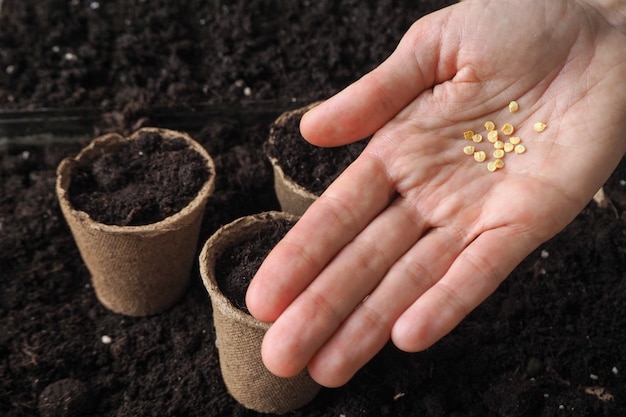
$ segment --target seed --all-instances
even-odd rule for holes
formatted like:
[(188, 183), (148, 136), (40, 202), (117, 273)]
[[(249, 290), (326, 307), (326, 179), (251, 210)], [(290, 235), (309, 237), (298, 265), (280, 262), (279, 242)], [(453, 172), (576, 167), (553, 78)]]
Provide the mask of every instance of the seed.
[(503, 125), (501, 129), (502, 133), (506, 134), (507, 135), (511, 135), (514, 131), (514, 127), (509, 123), (507, 123)]
[(496, 159), (494, 162), (495, 167), (499, 169), (503, 168), (505, 164), (504, 165), (504, 161), (501, 159)]
[(497, 130), (492, 130), (491, 132), (490, 130), (487, 136), (488, 141), (492, 143), (496, 142), (498, 140), (499, 134)]
[(486, 158), (486, 153), (483, 151), (478, 151), (473, 154), (474, 158), (477, 162), (484, 162)]
[(508, 107), (510, 112), (513, 113), (517, 111), (518, 111), (519, 107), (518, 103), (515, 101), (511, 101)]
[(499, 141), (494, 142), (494, 148), (499, 149), (503, 149), (505, 145), (504, 142), (497, 140)]
[(524, 145), (520, 144), (517, 144), (514, 149), (516, 154), (522, 154), (526, 152), (526, 149)]
[(495, 125), (492, 121), (488, 121), (484, 123), (484, 125), (485, 129), (490, 132), (495, 130)]
[(497, 167), (496, 168), (495, 162), (492, 161), (488, 163), (487, 166), (488, 171), (492, 172), (496, 171)]
[(472, 140), (472, 138), (474, 134), (474, 132), (470, 130), (464, 132), (464, 138), (467, 140)]
[(498, 158), (499, 159), (504, 157), (505, 155), (505, 151), (502, 149), (496, 149), (493, 153), (494, 158)]
[(514, 149), (514, 144), (508, 142), (504, 144), (504, 151), (508, 153), (513, 151)]
[(475, 134), (472, 136), (472, 140), (476, 143), (478, 143), (482, 142), (483, 138), (484, 137), (480, 134)]
[(516, 136), (513, 136), (509, 138), (509, 142), (514, 145), (521, 143), (521, 138)]
[(463, 148), (463, 152), (467, 155), (473, 155), (475, 150), (474, 146), (466, 146)]
[(536, 122), (533, 126), (534, 130), (537, 132), (543, 132), (547, 127), (547, 125), (545, 123), (541, 122)]

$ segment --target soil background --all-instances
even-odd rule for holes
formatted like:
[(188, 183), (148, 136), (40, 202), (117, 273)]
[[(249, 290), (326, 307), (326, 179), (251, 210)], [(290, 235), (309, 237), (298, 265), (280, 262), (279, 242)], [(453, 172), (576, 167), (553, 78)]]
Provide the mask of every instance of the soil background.
[[(131, 318), (113, 314), (98, 303), (86, 271), (54, 197), (55, 168), (63, 157), (76, 154), (92, 137), (107, 130), (127, 133), (142, 125), (183, 128), (207, 148), (216, 161), (216, 192), (207, 205), (199, 247), (218, 227), (244, 215), (279, 208), (272, 190), (272, 172), (262, 150), (271, 122), (282, 110), (325, 98), (370, 70), (392, 52), (403, 33), (420, 15), (447, 5), (442, 1), (178, 1), (4, 0), (0, 17), (0, 357), (0, 416), (256, 416), (230, 398), (221, 380), (209, 299), (196, 271), (186, 297), (169, 311), (153, 317)], [(495, 293), (450, 334), (424, 353), (406, 354), (388, 345), (343, 388), (323, 390), (314, 401), (290, 416), (626, 416), (626, 164), (623, 160), (604, 188), (609, 202), (604, 208), (593, 202), (561, 233), (528, 256)]]

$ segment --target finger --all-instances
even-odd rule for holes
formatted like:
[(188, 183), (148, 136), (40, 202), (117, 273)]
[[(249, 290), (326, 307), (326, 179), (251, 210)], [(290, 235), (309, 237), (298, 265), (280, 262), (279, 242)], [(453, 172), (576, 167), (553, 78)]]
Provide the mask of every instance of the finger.
[(250, 284), (246, 298), (247, 307), (253, 316), (264, 322), (273, 322), (310, 283), (340, 250), (358, 234), (377, 215), (388, 205), (394, 192), (394, 188), (387, 176), (385, 168), (376, 156), (364, 152), (327, 190), (311, 207), (284, 238), (276, 246), (267, 257)]
[(412, 352), (424, 350), (451, 331), (468, 314), (490, 295), (523, 258), (528, 255), (535, 246), (524, 233), (511, 227), (503, 227), (484, 232), (461, 253), (441, 280), (425, 293), (398, 318), (392, 329), (392, 340), (397, 347), (405, 351)]
[(272, 326), (265, 336), (262, 352), (266, 368), (280, 376), (291, 376), (303, 369), (315, 353), (335, 331), (341, 323), (379, 283), (389, 269), (419, 238), (423, 231), (425, 224), (404, 199), (398, 199), (371, 222), (366, 229), (345, 246), (309, 286), (285, 311)]
[(449, 228), (432, 229), (398, 260), (375, 290), (342, 324), (332, 337), (315, 355), (309, 363), (309, 372), (318, 383), (330, 387), (336, 387), (344, 384), (384, 346), (390, 337), (392, 326), (397, 319), (414, 301), (431, 287), (447, 270), (464, 247), (466, 238), (457, 231)]
[(438, 65), (440, 42), (445, 25), (445, 21), (438, 12), (418, 20), (405, 35), (394, 52), (378, 67), (333, 97), (312, 109), (303, 116), (300, 126), (302, 135), (311, 143), (321, 146), (336, 146), (346, 144), (367, 137), (379, 129), (425, 90), (430, 88), (439, 79), (446, 79), (454, 75), (452, 69), (440, 74), (442, 66)]

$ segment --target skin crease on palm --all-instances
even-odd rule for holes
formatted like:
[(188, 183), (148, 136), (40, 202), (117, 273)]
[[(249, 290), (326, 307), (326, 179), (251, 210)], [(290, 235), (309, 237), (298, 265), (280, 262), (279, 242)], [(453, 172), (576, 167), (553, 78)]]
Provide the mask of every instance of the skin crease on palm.
[[(626, 151), (626, 19), (604, 19), (611, 11), (597, 9), (594, 2), (573, 1), (468, 0), (429, 15), (413, 24), (395, 51), (383, 64), (342, 92), (310, 111), (301, 122), (302, 135), (314, 145), (337, 147), (376, 132), (366, 149), (311, 207), (265, 260), (250, 286), (246, 303), (257, 320), (274, 323), (266, 335), (261, 350), (266, 367), (278, 376), (289, 377), (307, 367), (311, 376), (321, 384), (332, 388), (344, 384), (390, 340), (399, 348), (412, 353), (425, 349), (452, 330), (472, 310), (485, 300), (528, 254), (562, 229), (580, 212), (610, 175)], [(505, 168), (492, 173), (462, 152), (464, 130), (481, 130), (485, 120), (514, 124), (528, 151), (522, 155), (507, 155)], [(542, 134), (533, 131), (533, 122), (543, 121), (549, 126)], [(511, 114), (507, 107), (510, 100), (518, 100), (520, 111)]]

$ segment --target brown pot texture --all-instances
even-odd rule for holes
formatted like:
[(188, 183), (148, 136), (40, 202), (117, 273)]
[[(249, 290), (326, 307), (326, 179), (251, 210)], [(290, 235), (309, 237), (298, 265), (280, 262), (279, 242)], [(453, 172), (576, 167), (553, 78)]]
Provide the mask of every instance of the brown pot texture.
[(272, 324), (260, 322), (234, 305), (220, 290), (215, 274), (216, 259), (228, 248), (259, 232), (267, 218), (281, 216), (295, 220), (297, 217), (284, 212), (268, 212), (241, 218), (221, 228), (209, 238), (202, 250), (199, 261), (202, 279), (211, 299), (222, 375), (229, 392), (236, 400), (247, 408), (260, 412), (282, 414), (305, 405), (315, 397), (321, 387), (304, 371), (292, 378), (280, 378), (269, 372), (262, 362), (261, 353), (261, 345), (264, 335)]
[[(191, 270), (195, 260), (198, 238), (205, 205), (214, 188), (215, 176), (215, 164), (204, 148), (185, 133), (155, 128), (143, 128), (126, 138), (114, 133), (96, 138), (75, 157), (63, 159), (57, 169), (56, 193), (64, 216), (70, 228), (82, 258), (89, 270), (97, 298), (106, 307), (114, 312), (131, 316), (140, 316), (156, 314), (169, 308), (182, 298), (189, 284)], [(182, 138), (206, 160), (209, 177), (195, 198), (180, 211), (158, 222), (146, 225), (132, 226), (109, 225), (95, 221), (85, 212), (74, 209), (68, 197), (72, 170), (76, 164), (88, 162), (107, 150), (115, 149), (121, 142), (135, 140), (143, 132), (157, 132), (165, 139)]]
[[(268, 158), (273, 168), (274, 176), (274, 187), (276, 195), (282, 210), (289, 213), (299, 216), (303, 214), (308, 208), (318, 197), (313, 193), (284, 173), (284, 171), (276, 158), (270, 155)], [(282, 126), (292, 117), (300, 117), (309, 110), (319, 104), (319, 102), (315, 102), (301, 108), (285, 112), (276, 119), (273, 124), (276, 126)], [(271, 143), (275, 143), (277, 139), (273, 128), (271, 129), (268, 141)]]

